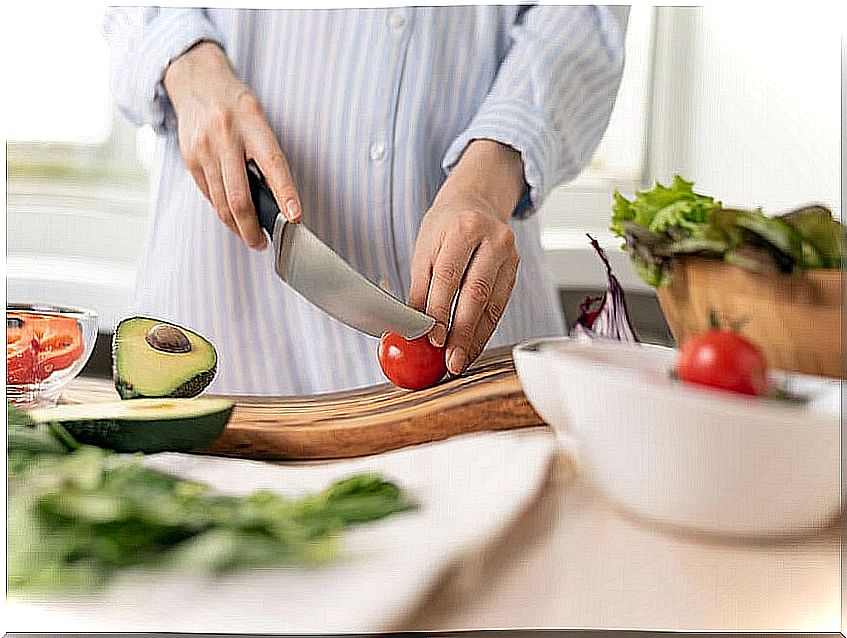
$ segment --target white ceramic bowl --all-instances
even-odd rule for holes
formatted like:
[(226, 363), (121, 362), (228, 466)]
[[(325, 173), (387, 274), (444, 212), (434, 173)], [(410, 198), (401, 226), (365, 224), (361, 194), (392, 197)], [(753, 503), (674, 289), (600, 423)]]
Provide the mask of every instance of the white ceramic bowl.
[(599, 488), (624, 508), (651, 520), (708, 533), (751, 536), (794, 535), (815, 531), (830, 523), (840, 510), (840, 380), (778, 372), (773, 377), (781, 385), (810, 399), (801, 405), (766, 399), (756, 399), (683, 384), (670, 378), (677, 351), (657, 346), (559, 338), (524, 343), (515, 348), (515, 365), (529, 401), (560, 435), (578, 437), (584, 464)]

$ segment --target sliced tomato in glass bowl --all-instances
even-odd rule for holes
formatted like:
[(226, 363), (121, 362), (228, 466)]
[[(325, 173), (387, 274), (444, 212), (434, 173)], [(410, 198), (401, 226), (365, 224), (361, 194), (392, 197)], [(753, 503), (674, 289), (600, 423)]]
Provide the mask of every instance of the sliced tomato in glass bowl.
[(74, 364), (83, 353), (84, 347), (82, 332), (76, 320), (65, 318), (51, 318), (46, 331), (40, 336), (36, 371), (38, 378), (45, 379), (55, 371), (63, 370)]
[(58, 400), (62, 389), (81, 372), (92, 352), (97, 335), (98, 320), (96, 311), (44, 303), (7, 302), (6, 308), (7, 326), (7, 376), (6, 399), (18, 407), (30, 408), (39, 406), (54, 405)]
[(38, 348), (38, 343), (30, 327), (25, 324), (23, 320), (16, 317), (7, 317), (7, 384), (30, 384), (36, 381), (36, 372)]
[(82, 356), (84, 349), (84, 341), (81, 328), (76, 318), (44, 314), (23, 313), (7, 315), (7, 384), (26, 384), (45, 380), (54, 372), (66, 369), (72, 365)]

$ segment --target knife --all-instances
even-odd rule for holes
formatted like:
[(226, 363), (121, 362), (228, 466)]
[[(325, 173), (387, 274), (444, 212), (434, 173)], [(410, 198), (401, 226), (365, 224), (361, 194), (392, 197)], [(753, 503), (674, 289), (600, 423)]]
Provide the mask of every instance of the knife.
[(421, 337), (429, 332), (436, 323), (433, 318), (410, 307), (364, 277), (317, 237), (302, 223), (289, 223), (281, 213), (278, 205), (259, 168), (252, 160), (247, 162), (247, 173), (251, 194), (261, 227), (269, 233), (275, 253), (275, 270), (279, 278), (316, 306), (332, 317), (364, 333), (377, 337), (389, 331), (397, 332), (409, 340)]

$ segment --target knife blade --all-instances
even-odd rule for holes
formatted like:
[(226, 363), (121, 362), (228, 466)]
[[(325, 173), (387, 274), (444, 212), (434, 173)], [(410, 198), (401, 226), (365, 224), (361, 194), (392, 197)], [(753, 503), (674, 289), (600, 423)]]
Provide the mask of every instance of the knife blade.
[(364, 333), (378, 337), (388, 331), (398, 332), (408, 339), (415, 339), (428, 333), (436, 323), (433, 318), (410, 307), (360, 274), (307, 228), (303, 222), (289, 223), (281, 213), (276, 201), (261, 172), (254, 162), (247, 161), (247, 173), (251, 194), (261, 227), (269, 233), (275, 253), (275, 270), (278, 277), (306, 299), (332, 317)]

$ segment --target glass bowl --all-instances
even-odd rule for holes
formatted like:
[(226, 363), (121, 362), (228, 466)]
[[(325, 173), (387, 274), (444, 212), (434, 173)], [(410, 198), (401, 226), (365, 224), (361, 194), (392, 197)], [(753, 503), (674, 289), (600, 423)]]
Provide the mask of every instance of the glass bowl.
[(6, 398), (18, 407), (27, 408), (50, 406), (56, 403), (64, 386), (78, 375), (89, 359), (93, 350), (98, 330), (98, 316), (92, 310), (46, 304), (18, 303), (7, 303), (7, 375)]

